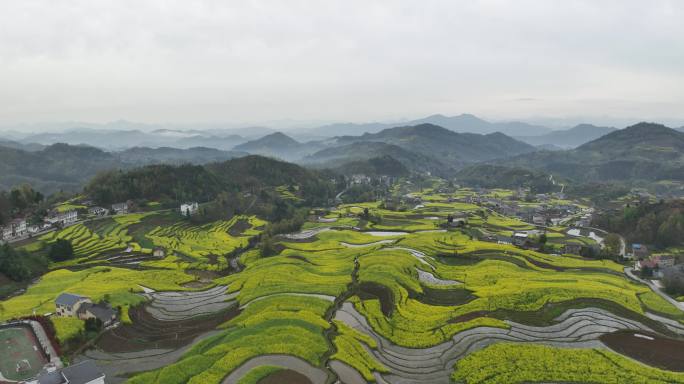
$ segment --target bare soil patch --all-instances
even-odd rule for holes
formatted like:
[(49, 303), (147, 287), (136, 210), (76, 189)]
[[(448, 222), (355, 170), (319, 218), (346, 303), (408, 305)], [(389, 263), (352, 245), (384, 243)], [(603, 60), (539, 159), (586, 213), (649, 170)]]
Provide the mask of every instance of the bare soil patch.
[(684, 340), (680, 340), (672, 339), (649, 333), (629, 331), (620, 331), (601, 336), (600, 340), (609, 347), (617, 352), (623, 354), (647, 364), (673, 371), (684, 372)]
[(246, 220), (242, 219), (240, 219), (229, 228), (228, 233), (232, 236), (236, 237), (240, 236), (247, 230), (251, 228), (251, 224)]
[(425, 286), (423, 286), (423, 293), (418, 295), (417, 294), (417, 299), (422, 302), (430, 305), (447, 306), (462, 305), (473, 300), (477, 297), (471, 294), (473, 292), (461, 287), (457, 287), (442, 289), (437, 289)]
[(140, 351), (148, 349), (174, 349), (179, 348), (189, 343), (195, 338), (215, 328), (239, 314), (239, 309), (235, 307), (209, 316), (198, 317), (180, 321), (163, 321), (155, 319), (142, 305), (129, 309), (129, 314), (133, 323), (129, 325), (122, 325), (104, 334), (95, 345), (106, 352), (114, 353)]
[(285, 369), (287, 370), (283, 370), (277, 371), (270, 375), (258, 381), (258, 384), (313, 384), (309, 379), (309, 378), (302, 374), (293, 370)]
[(362, 299), (379, 299), (381, 306), (381, 310), (386, 317), (390, 317), (394, 308), (394, 302), (391, 290), (384, 286), (383, 285), (371, 282), (364, 282), (359, 285), (359, 297)]

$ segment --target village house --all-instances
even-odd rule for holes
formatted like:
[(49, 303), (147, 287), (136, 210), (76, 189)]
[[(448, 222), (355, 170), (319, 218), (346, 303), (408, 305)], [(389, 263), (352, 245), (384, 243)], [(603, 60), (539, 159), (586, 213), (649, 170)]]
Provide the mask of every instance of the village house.
[(645, 259), (649, 257), (650, 253), (648, 249), (645, 245), (634, 243), (636, 244), (632, 244), (632, 253), (631, 251), (633, 258), (634, 258), (638, 260)]
[(18, 218), (13, 220), (5, 227), (4, 234), (4, 238), (7, 239), (19, 237), (26, 235), (28, 231), (27, 221), (22, 218)]
[(351, 184), (370, 184), (371, 180), (372, 179), (368, 176), (364, 174), (353, 174), (355, 175), (351, 175), (350, 180)]
[(199, 207), (197, 202), (191, 202), (187, 203), (181, 204), (180, 209), (180, 213), (185, 216), (190, 216), (195, 214), (199, 212)]
[(130, 206), (131, 205), (129, 201), (122, 203), (117, 203), (112, 205), (112, 212), (115, 214), (126, 214), (129, 212)]
[(659, 255), (661, 256), (656, 256), (656, 263), (660, 269), (664, 269), (675, 266), (675, 257), (671, 255)]
[(97, 207), (92, 207), (88, 209), (88, 213), (92, 215), (99, 216), (106, 216), (109, 212), (110, 211), (103, 207), (95, 206)]
[(76, 317), (78, 311), (83, 304), (92, 302), (88, 297), (67, 293), (62, 293), (55, 299), (56, 311), (56, 315), (62, 317)]
[(83, 320), (94, 318), (99, 319), (105, 327), (113, 324), (116, 320), (116, 312), (106, 304), (94, 304), (90, 298), (74, 294), (66, 293), (62, 293), (55, 299), (56, 310), (55, 314), (60, 317), (74, 317)]
[(11, 239), (12, 237), (12, 229), (10, 225), (2, 227), (0, 227), (0, 239), (7, 240)]
[(29, 384), (105, 384), (105, 379), (106, 375), (102, 372), (92, 360), (86, 360), (55, 371), (45, 373), (40, 376), (34, 381), (29, 382)]
[(154, 257), (163, 258), (165, 257), (165, 252), (164, 248), (159, 247), (155, 247), (153, 251), (153, 255)]
[(74, 223), (78, 221), (78, 211), (74, 210), (64, 212), (60, 213), (54, 213), (50, 216), (45, 219), (46, 222), (52, 224), (57, 224), (66, 225)]
[(107, 327), (115, 323), (117, 319), (117, 312), (113, 309), (107, 305), (103, 303), (96, 304), (90, 303), (84, 303), (79, 309), (77, 317), (82, 320), (85, 320), (93, 318), (100, 320), (102, 323), (103, 327)]
[(513, 233), (511, 240), (514, 245), (522, 247), (522, 246), (526, 246), (529, 242), (529, 233), (525, 232), (518, 231)]
[(39, 225), (35, 224), (37, 225), (29, 225), (27, 228), (28, 233), (32, 235), (37, 233), (41, 231), (42, 227), (43, 226)]
[(532, 216), (532, 220), (533, 224), (541, 226), (543, 226), (547, 224), (547, 216), (543, 214), (535, 214)]
[(580, 227), (587, 227), (591, 225), (592, 217), (592, 215), (590, 214), (583, 214), (580, 219), (576, 221), (575, 226)]

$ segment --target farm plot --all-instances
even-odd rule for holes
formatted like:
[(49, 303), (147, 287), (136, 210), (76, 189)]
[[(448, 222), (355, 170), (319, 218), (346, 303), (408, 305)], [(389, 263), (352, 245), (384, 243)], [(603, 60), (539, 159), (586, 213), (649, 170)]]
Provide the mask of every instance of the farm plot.
[[(391, 373), (382, 375), (383, 380), (389, 383), (419, 383), (427, 381), (448, 384), (453, 365), (457, 364), (456, 374), (460, 380), (470, 377), (459, 375), (460, 360), (474, 352), (493, 344), (504, 342), (516, 342), (535, 343), (553, 347), (574, 348), (600, 348), (603, 344), (598, 340), (600, 335), (622, 330), (634, 330), (642, 332), (651, 332), (650, 328), (638, 322), (617, 316), (597, 308), (580, 309), (567, 311), (557, 318), (555, 324), (544, 327), (533, 327), (507, 321), (509, 329), (504, 329), (487, 327), (477, 327), (457, 334), (451, 340), (423, 349), (407, 348), (399, 346), (377, 334), (367, 321), (354, 307), (351, 303), (345, 303), (341, 310), (336, 313), (336, 320), (344, 322), (348, 326), (373, 339), (377, 347), (372, 350), (374, 357)], [(581, 369), (588, 369), (592, 364), (584, 364)], [(670, 373), (659, 371), (667, 377)], [(636, 368), (638, 364), (632, 363), (632, 367)], [(491, 382), (509, 382), (504, 380)], [(486, 360), (490, 365), (493, 360)], [(545, 380), (555, 381), (550, 377)], [(375, 371), (376, 376), (381, 371)]]
[(236, 294), (226, 294), (227, 286), (219, 286), (203, 291), (178, 291), (146, 292), (140, 295), (147, 298), (149, 302), (133, 307), (129, 311), (132, 323), (115, 329), (104, 335), (98, 342), (98, 347), (104, 351), (111, 353), (165, 349), (175, 349), (184, 346), (197, 337), (209, 331), (238, 314), (237, 303), (234, 299)]
[(48, 244), (60, 239), (64, 239), (70, 241), (74, 249), (74, 253), (77, 258), (87, 258), (109, 252), (116, 251), (121, 251), (127, 248), (128, 244), (132, 239), (128, 234), (125, 227), (113, 221), (104, 230), (101, 235), (93, 231), (87, 226), (83, 224), (74, 225), (57, 232), (51, 232), (41, 237), (40, 240)]
[(155, 292), (142, 294), (150, 300), (145, 306), (145, 310), (151, 315), (158, 320), (165, 321), (179, 321), (208, 315), (228, 309), (237, 305), (237, 301), (233, 300), (237, 295), (237, 291), (231, 294), (226, 294), (227, 286), (218, 286), (205, 291), (169, 292)]
[[(228, 267), (228, 261), (224, 256), (239, 248), (244, 247), (248, 244), (250, 237), (259, 233), (256, 228), (263, 226), (264, 222), (252, 217), (247, 218), (235, 217), (228, 221), (220, 221), (204, 225), (196, 226), (185, 222), (181, 222), (168, 226), (154, 228), (145, 235), (153, 244), (197, 261), (195, 268), (203, 268), (215, 270), (221, 270)], [(243, 236), (232, 236), (229, 232), (234, 225), (241, 225), (242, 220), (249, 220), (250, 228), (240, 232)]]
[(557, 382), (628, 383), (652, 383), (656, 384), (677, 383), (684, 383), (684, 374), (664, 371), (637, 363), (632, 360), (601, 348), (587, 349), (564, 349), (540, 345), (516, 344), (496, 344), (467, 357), (457, 363), (452, 378), (467, 384), (492, 384), (516, 382)]
[[(179, 382), (216, 384), (221, 383), (228, 374), (252, 359), (267, 355), (289, 355), (300, 359), (312, 366), (321, 366), (328, 347), (323, 332), (331, 326), (322, 318), (332, 303), (325, 300), (309, 297), (279, 296), (264, 299), (250, 305), (236, 317), (224, 324), (225, 330), (220, 334), (200, 342), (187, 352), (182, 360), (159, 370), (141, 374), (133, 377), (129, 382), (134, 384)], [(262, 364), (273, 365), (271, 360), (265, 359)], [(297, 370), (296, 367), (286, 364), (286, 368)]]

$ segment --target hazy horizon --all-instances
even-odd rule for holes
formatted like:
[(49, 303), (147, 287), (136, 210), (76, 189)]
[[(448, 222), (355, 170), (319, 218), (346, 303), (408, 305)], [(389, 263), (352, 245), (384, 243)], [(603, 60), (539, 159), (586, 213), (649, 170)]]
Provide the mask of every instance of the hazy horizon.
[[(304, 133), (309, 130), (337, 124), (386, 124), (400, 126), (407, 123), (434, 115), (441, 115), (449, 117), (455, 117), (463, 114), (453, 115), (436, 113), (431, 115), (370, 121), (302, 121), (294, 119), (287, 119), (276, 121), (246, 122), (242, 123), (228, 122), (196, 122), (184, 123), (162, 122), (145, 122), (120, 119), (105, 122), (73, 121), (39, 122), (26, 122), (14, 124), (0, 124), (0, 134), (17, 133), (29, 135), (43, 133), (55, 133), (82, 130), (139, 130), (145, 132), (162, 129), (185, 131), (231, 130), (240, 131), (251, 128), (261, 128), (294, 133)], [(564, 118), (545, 118), (541, 117), (525, 119), (491, 119), (477, 115), (473, 116), (491, 123), (497, 123), (518, 122), (536, 125), (553, 130), (566, 130), (581, 124), (588, 124), (598, 126), (607, 126), (621, 129), (642, 122), (662, 124), (671, 128), (679, 129), (684, 127), (684, 119), (664, 119), (660, 120), (631, 118), (623, 118), (619, 119), (607, 117), (589, 118), (576, 117)], [(549, 131), (540, 131), (540, 135)], [(466, 115), (472, 115), (468, 113), (462, 113)]]
[(418, 2), (287, 2), (259, 1), (246, 3), (158, 1), (142, 2), (77, 0), (66, 3), (32, 0), (5, 3), (0, 21), (0, 127), (82, 121), (98, 124), (119, 120), (164, 125), (261, 125), (281, 129), (302, 125), (310, 127), (335, 122), (398, 122), (440, 113), (445, 115), (472, 114), (489, 121), (523, 121), (558, 128), (583, 123), (621, 127), (640, 121), (656, 121), (672, 126), (684, 125), (684, 13), (684, 3), (676, 1), (582, 1), (564, 2), (528, 1)]

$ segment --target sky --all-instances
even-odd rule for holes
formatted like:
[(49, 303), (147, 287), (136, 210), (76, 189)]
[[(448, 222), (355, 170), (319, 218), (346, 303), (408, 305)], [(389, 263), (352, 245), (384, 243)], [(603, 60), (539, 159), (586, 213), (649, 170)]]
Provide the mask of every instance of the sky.
[(620, 122), (645, 120), (684, 125), (684, 0), (462, 1), (346, 0), (342, 1), (76, 0), (0, 0), (0, 124), (72, 121), (105, 122), (122, 119), (147, 123), (197, 123), (284, 124), (288, 122), (387, 121), (416, 118), (437, 113), (452, 115), (470, 113), (493, 120)]

